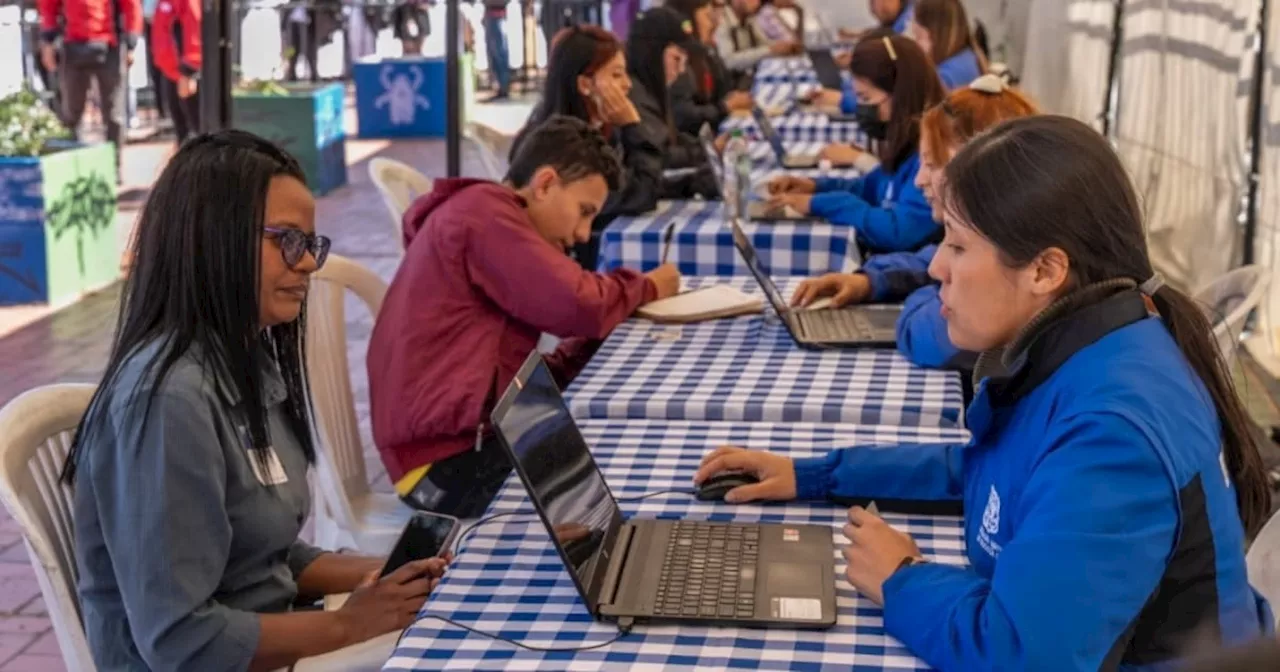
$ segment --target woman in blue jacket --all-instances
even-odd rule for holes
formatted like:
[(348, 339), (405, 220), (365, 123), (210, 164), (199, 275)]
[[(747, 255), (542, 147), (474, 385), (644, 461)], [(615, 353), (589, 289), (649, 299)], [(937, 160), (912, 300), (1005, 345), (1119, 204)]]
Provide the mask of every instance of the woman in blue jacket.
[[(944, 94), (931, 63), (917, 45), (905, 37), (893, 36), (861, 41), (855, 48), (852, 70), (859, 103), (856, 112), (861, 130), (876, 142), (879, 165), (863, 177), (855, 179), (780, 177), (769, 185), (774, 205), (788, 205), (804, 214), (814, 214), (835, 223), (854, 227), (863, 251), (882, 252), (913, 250), (940, 238), (940, 229), (922, 192), (913, 184), (919, 165), (919, 119), (923, 112), (942, 100)], [(849, 151), (848, 164), (864, 152), (843, 145), (840, 151)], [(829, 146), (823, 155), (831, 156)]]
[(1010, 121), (970, 142), (946, 168), (943, 185), (946, 237), (929, 270), (939, 281), (948, 331), (956, 346), (983, 353), (974, 372), (980, 388), (966, 415), (973, 435), (968, 445), (916, 445), (848, 448), (806, 460), (724, 447), (706, 457), (695, 481), (726, 470), (747, 471), (760, 481), (729, 491), (726, 501), (830, 499), (842, 502), (876, 500), (882, 509), (964, 503), (967, 567), (929, 563), (911, 538), (858, 505), (849, 510), (846, 577), (861, 594), (884, 607), (884, 630), (926, 662), (942, 670), (1054, 670), (1147, 669), (1176, 659), (1195, 632), (1229, 645), (1251, 640), (1270, 628), (1270, 610), (1248, 585), (1244, 557), (1246, 533), (1257, 532), (1269, 513), (1269, 489), (1246, 416), (1203, 313), (1188, 297), (1166, 285), (1150, 268), (1139, 201), (1123, 166), (1104, 138), (1082, 123), (1065, 117), (1035, 116)]
[[(862, 302), (905, 302), (903, 312), (897, 323), (897, 347), (906, 358), (917, 365), (932, 368), (971, 369), (977, 354), (958, 349), (948, 339), (945, 320), (941, 316), (937, 283), (929, 277), (928, 268), (937, 250), (937, 245), (929, 245), (916, 251), (882, 254), (870, 257), (855, 274), (831, 273), (800, 283), (792, 302), (803, 307), (822, 297), (832, 297), (833, 307)], [(935, 221), (943, 221), (943, 212), (936, 197), (935, 178), (964, 144), (977, 135), (1004, 121), (1037, 113), (1035, 105), (1021, 93), (1009, 87), (997, 76), (985, 75), (964, 88), (951, 93), (944, 102), (925, 113), (920, 122), (920, 147), (921, 165), (914, 181), (930, 204)]]
[(916, 5), (913, 17), (909, 23), (907, 34), (919, 44), (935, 65), (940, 79), (948, 91), (967, 85), (986, 71), (986, 59), (977, 46), (964, 6), (960, 0), (920, 0)]

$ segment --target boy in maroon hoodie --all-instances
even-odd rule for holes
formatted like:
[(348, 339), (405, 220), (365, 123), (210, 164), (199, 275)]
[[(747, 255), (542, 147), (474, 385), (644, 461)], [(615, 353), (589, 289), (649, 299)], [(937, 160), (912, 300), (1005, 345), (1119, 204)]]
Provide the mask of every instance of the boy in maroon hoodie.
[(605, 274), (586, 272), (564, 252), (589, 238), (591, 222), (622, 177), (618, 156), (597, 131), (578, 119), (555, 116), (533, 132), (512, 162), (504, 184), (475, 179), (444, 179), (411, 206), (402, 220), (407, 252), (384, 300), (372, 335), (367, 360), (374, 441), (398, 493), (412, 507), (468, 518), (481, 514), (509, 473), (510, 465), (487, 424), (496, 401), (544, 331), (566, 339), (546, 360), (563, 387), (577, 374), (603, 338), (644, 303), (676, 294), (680, 275), (668, 264), (647, 274), (624, 269)]

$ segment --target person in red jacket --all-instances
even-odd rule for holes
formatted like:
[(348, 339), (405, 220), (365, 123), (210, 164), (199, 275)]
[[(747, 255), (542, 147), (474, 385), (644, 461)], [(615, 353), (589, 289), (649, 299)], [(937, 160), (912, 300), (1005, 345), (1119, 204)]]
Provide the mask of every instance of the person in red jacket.
[(117, 168), (120, 163), (124, 109), (124, 69), (133, 63), (133, 51), (144, 27), (140, 0), (37, 0), (42, 34), (41, 59), (45, 68), (51, 72), (59, 69), (59, 53), (56, 45), (61, 38), (61, 67), (60, 76), (63, 101), (62, 118), (65, 125), (76, 135), (83, 114), (91, 81), (96, 81), (100, 98), (99, 103), (106, 128), (107, 139), (115, 145)]
[(367, 364), (374, 440), (396, 490), (410, 506), (469, 519), (482, 513), (511, 469), (487, 422), (494, 404), (544, 332), (566, 339), (546, 360), (562, 386), (571, 381), (605, 336), (642, 304), (678, 293), (679, 273), (667, 264), (645, 275), (627, 268), (603, 274), (585, 271), (564, 252), (589, 237), (593, 219), (621, 178), (620, 160), (601, 134), (581, 119), (553, 117), (530, 133), (511, 164), (504, 184), (471, 178), (437, 180), (432, 192), (419, 198), (403, 216), (406, 252), (379, 312), (369, 346)]
[(156, 65), (162, 76), (161, 94), (171, 114), (179, 145), (191, 134), (199, 131), (199, 109), (198, 80), (202, 63), (202, 45), (201, 30), (202, 8), (201, 0), (161, 0), (157, 3), (151, 27), (150, 44)]

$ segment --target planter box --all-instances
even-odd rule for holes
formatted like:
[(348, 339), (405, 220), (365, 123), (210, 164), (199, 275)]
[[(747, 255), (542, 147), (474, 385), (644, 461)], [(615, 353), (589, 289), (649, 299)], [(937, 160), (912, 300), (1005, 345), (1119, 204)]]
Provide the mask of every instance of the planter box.
[(41, 303), (61, 306), (76, 300), (84, 293), (108, 285), (119, 277), (120, 254), (116, 223), (117, 196), (114, 148), (109, 144), (77, 146), (37, 158), (0, 156), (0, 305)]
[[(359, 137), (366, 138), (445, 137), (447, 128), (446, 62), (444, 58), (416, 58), (379, 59), (373, 58), (356, 62), (353, 67)], [(464, 125), (469, 116), (469, 109), (474, 96), (473, 54), (461, 54), (459, 66), (463, 97), (462, 114)]]
[(256, 134), (275, 142), (295, 156), (301, 164), (313, 193), (323, 195), (347, 183), (345, 136), (343, 125), (345, 92), (342, 83), (315, 85), (286, 85), (290, 96), (274, 96), (237, 92), (233, 96), (233, 126)]

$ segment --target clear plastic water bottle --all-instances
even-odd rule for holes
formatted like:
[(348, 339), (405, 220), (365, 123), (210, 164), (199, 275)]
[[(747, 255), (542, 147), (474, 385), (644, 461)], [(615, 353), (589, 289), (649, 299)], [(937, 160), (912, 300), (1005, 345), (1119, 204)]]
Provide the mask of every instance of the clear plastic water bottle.
[(741, 129), (733, 131), (723, 153), (723, 173), (724, 183), (721, 187), (729, 217), (740, 217), (746, 210), (746, 202), (749, 197), (751, 164), (747, 142)]

